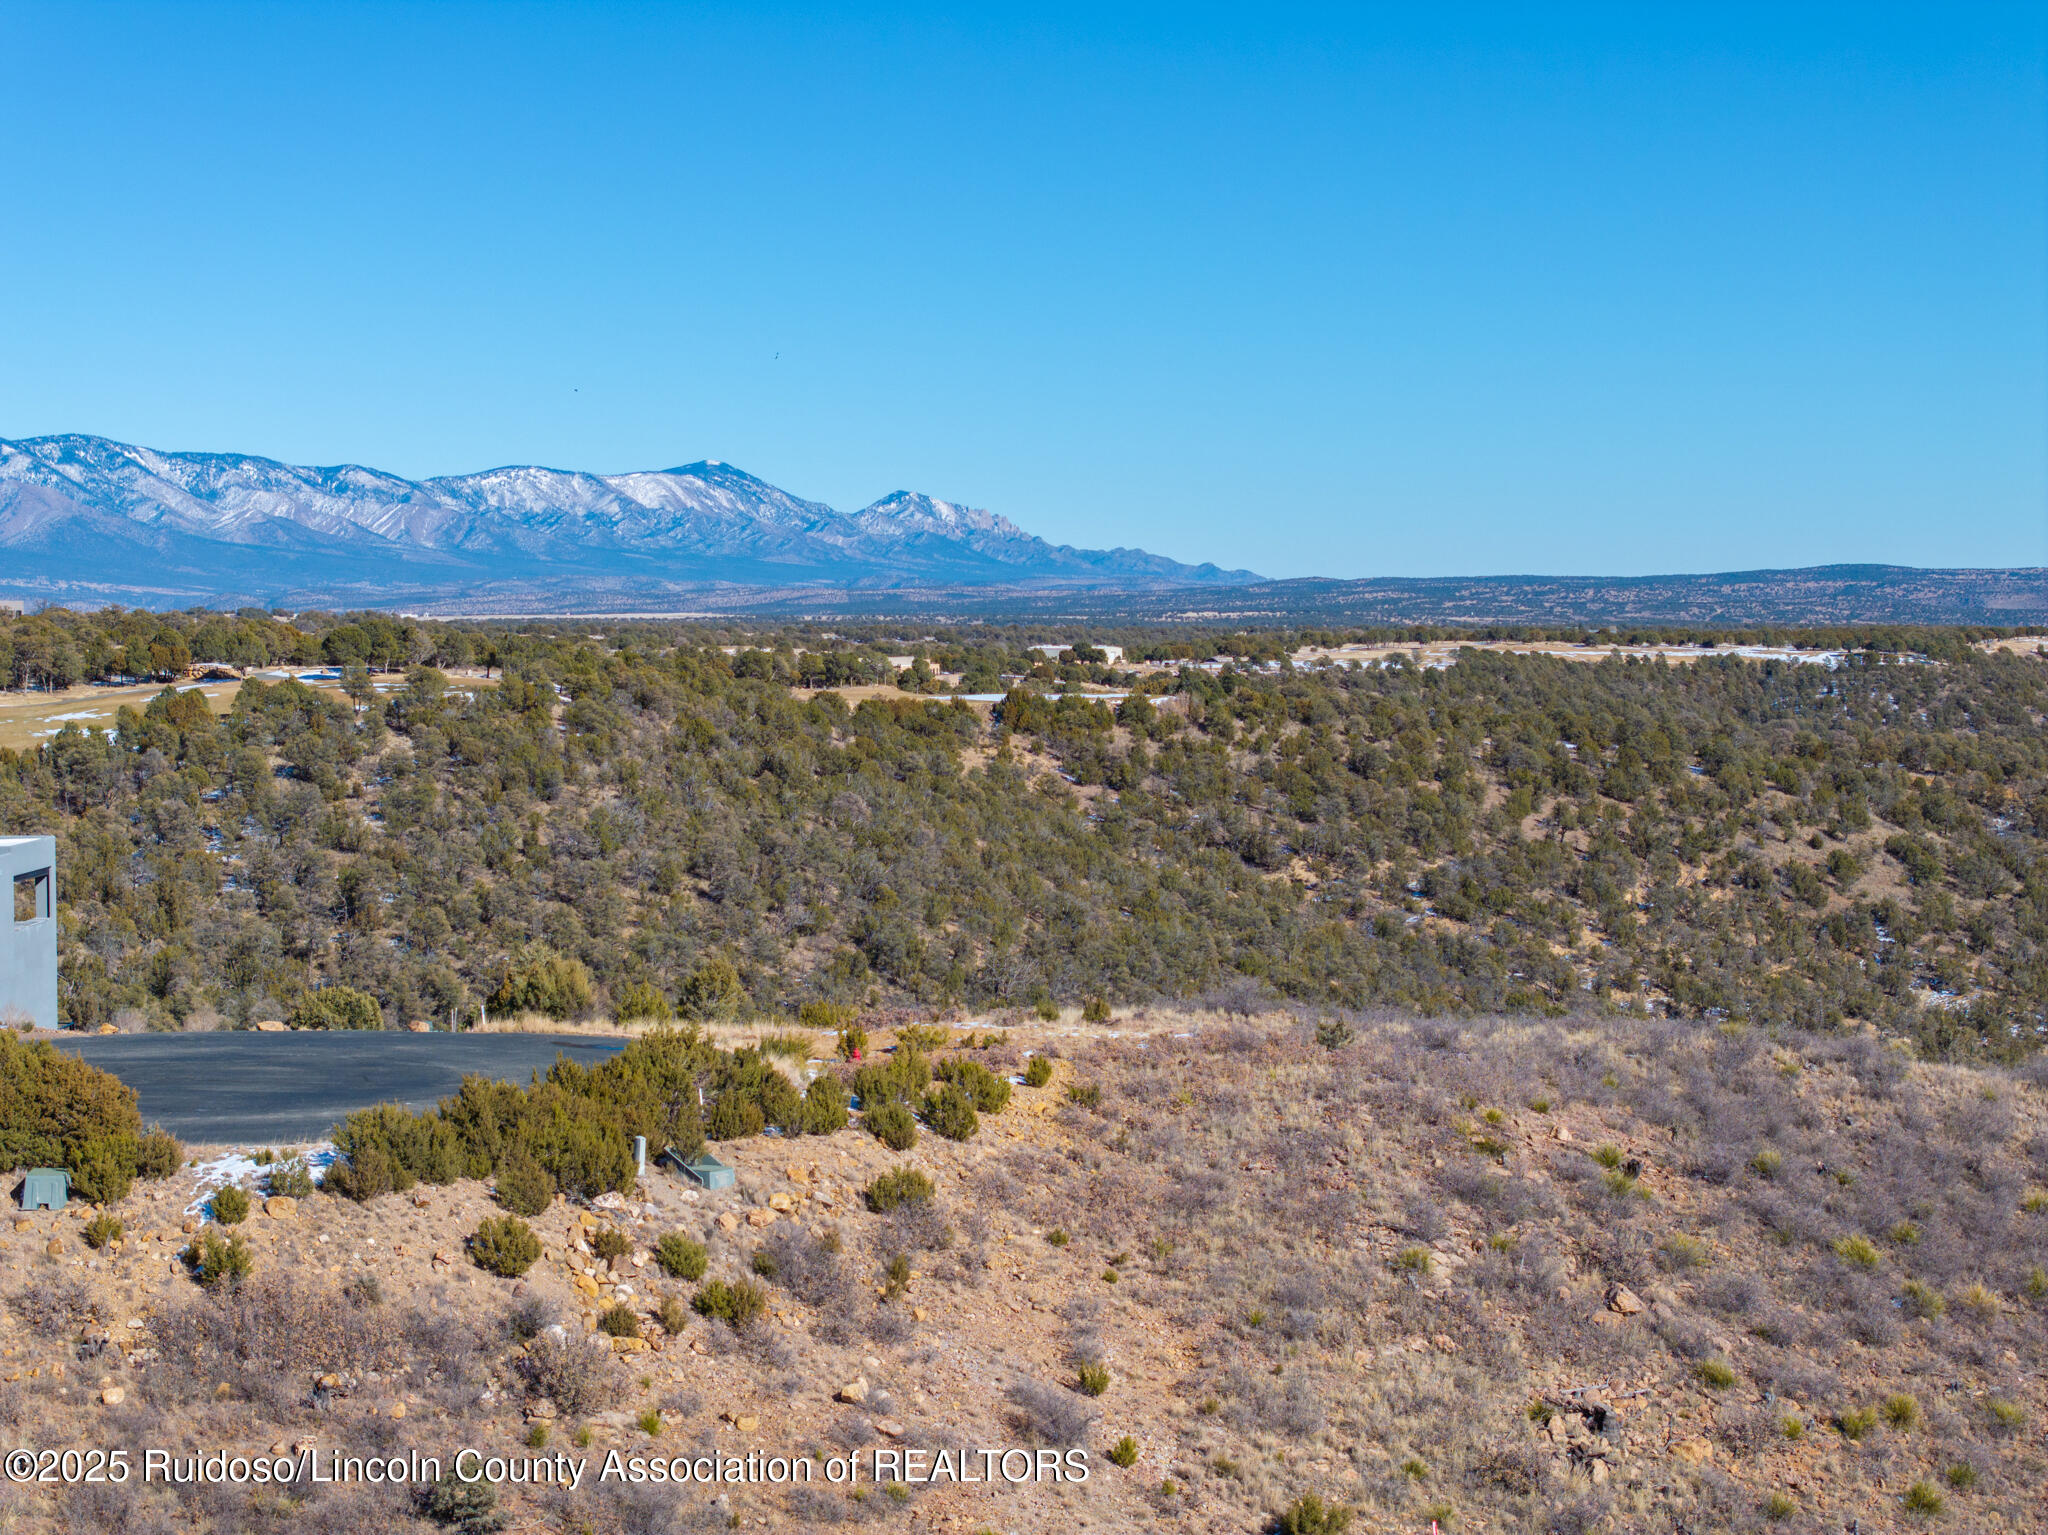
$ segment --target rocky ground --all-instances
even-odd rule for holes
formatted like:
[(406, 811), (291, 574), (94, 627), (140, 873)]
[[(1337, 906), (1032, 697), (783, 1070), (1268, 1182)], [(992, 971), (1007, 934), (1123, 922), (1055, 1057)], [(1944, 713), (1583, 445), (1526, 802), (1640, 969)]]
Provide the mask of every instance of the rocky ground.
[[(1325, 1022), (1157, 1018), (1116, 1038), (1012, 1035), (981, 1058), (1015, 1069), (1034, 1045), (1061, 1053), (1052, 1082), (1016, 1095), (964, 1145), (927, 1135), (901, 1156), (862, 1132), (721, 1144), (738, 1185), (712, 1194), (660, 1173), (592, 1208), (561, 1200), (532, 1223), (546, 1250), (523, 1279), (498, 1279), (471, 1263), (464, 1241), (497, 1207), (482, 1183), (427, 1187), (360, 1206), (329, 1197), (259, 1203), (241, 1226), (254, 1263), (239, 1293), (202, 1293), (180, 1255), (201, 1229), (192, 1169), (122, 1201), (123, 1240), (97, 1253), (82, 1241), (88, 1211), (18, 1216), (0, 1238), (0, 1443), (17, 1448), (283, 1456), (455, 1454), (588, 1460), (580, 1489), (505, 1485), (488, 1511), (385, 1486), (10, 1483), (0, 1494), (0, 1530), (343, 1530), (388, 1523), (589, 1532), (871, 1524), (910, 1531), (1257, 1530), (1306, 1492), (1357, 1511), (1353, 1529), (2038, 1529), (2048, 1357), (2036, 1256), (2048, 1234), (2048, 1106), (2033, 1079), (1912, 1066), (1874, 1041), (1791, 1041), (1597, 1021), (1561, 1026)], [(1058, 1461), (1060, 1478), (658, 1487), (597, 1479), (606, 1457), (809, 1457), (812, 1467), (897, 1450), (979, 1476), (984, 1448)], [(710, 1280), (755, 1279), (757, 1253), (777, 1256), (766, 1316), (742, 1329), (660, 1305), (699, 1286), (664, 1274), (652, 1250), (673, 1231), (707, 1245)], [(876, 1215), (862, 1190), (902, 1164), (932, 1177), (933, 1202)], [(642, 1337), (607, 1339), (597, 1317), (618, 1304), (640, 1315)], [(603, 1262), (590, 1249), (605, 1228), (625, 1232), (631, 1251)]]

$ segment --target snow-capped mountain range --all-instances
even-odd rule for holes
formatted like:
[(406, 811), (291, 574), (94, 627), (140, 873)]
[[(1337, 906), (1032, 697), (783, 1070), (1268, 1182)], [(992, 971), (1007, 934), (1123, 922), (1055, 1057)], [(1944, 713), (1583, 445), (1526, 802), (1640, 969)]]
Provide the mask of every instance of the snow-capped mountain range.
[(1230, 585), (1259, 580), (1252, 572), (1180, 563), (1135, 549), (1090, 550), (1051, 544), (991, 512), (900, 490), (852, 514), (797, 497), (728, 465), (709, 460), (666, 470), (607, 475), (524, 466), (418, 481), (359, 466), (300, 467), (250, 455), (160, 452), (82, 434), (0, 441), (0, 595), (137, 602), (422, 600), (487, 590), (678, 597), (700, 589), (826, 587), (1006, 587), (1108, 590)]

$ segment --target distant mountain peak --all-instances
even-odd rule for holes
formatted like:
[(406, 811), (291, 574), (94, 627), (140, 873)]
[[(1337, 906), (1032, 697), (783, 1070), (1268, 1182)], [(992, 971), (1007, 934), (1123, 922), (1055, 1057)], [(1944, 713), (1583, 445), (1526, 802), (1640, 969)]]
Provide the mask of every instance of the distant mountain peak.
[(405, 592), (415, 602), (436, 592), (512, 587), (613, 594), (755, 587), (989, 587), (1104, 590), (1226, 585), (1259, 579), (1251, 572), (1186, 565), (1138, 550), (1081, 550), (1050, 544), (993, 512), (901, 489), (852, 514), (797, 497), (725, 462), (708, 459), (670, 469), (610, 474), (518, 464), (418, 481), (357, 464), (308, 468), (248, 454), (162, 452), (79, 433), (0, 442), (0, 545), (20, 577), (0, 580), (0, 590), (66, 601), (60, 594), (105, 591), (107, 601), (212, 600), (372, 601), (371, 593)]

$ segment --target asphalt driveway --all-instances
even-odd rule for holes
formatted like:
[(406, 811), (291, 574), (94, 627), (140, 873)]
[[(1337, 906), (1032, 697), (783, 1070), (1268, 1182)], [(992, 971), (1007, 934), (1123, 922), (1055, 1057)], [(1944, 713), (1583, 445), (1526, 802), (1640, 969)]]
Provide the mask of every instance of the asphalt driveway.
[(592, 1066), (622, 1048), (624, 1042), (579, 1036), (308, 1031), (288, 1033), (229, 1032), (198, 1034), (64, 1035), (53, 1038), (55, 1045), (118, 1077), (136, 1091), (144, 1125), (159, 1124), (184, 1141), (202, 1144), (274, 1144), (324, 1139), (335, 1124), (351, 1112), (386, 1101), (423, 1109), (457, 1090), (465, 1073), (523, 1084), (562, 1055)]

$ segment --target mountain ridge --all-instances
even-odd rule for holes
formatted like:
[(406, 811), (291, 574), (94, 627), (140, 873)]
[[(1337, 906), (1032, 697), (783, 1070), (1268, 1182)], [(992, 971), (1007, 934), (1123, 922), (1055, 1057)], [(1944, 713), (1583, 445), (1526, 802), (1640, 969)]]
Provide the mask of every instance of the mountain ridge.
[(894, 585), (1116, 590), (1224, 586), (1261, 579), (1254, 572), (1186, 564), (1136, 549), (1083, 549), (1050, 543), (993, 512), (902, 489), (850, 514), (797, 496), (728, 463), (706, 459), (668, 469), (602, 474), (525, 463), (415, 481), (360, 464), (303, 466), (250, 454), (165, 452), (83, 433), (0, 441), (0, 549), (35, 566), (0, 587), (55, 599), (103, 588), (181, 601), (240, 597), (364, 601), (379, 587), (418, 598), (507, 582), (524, 588), (671, 594), (701, 588), (885, 588)]

